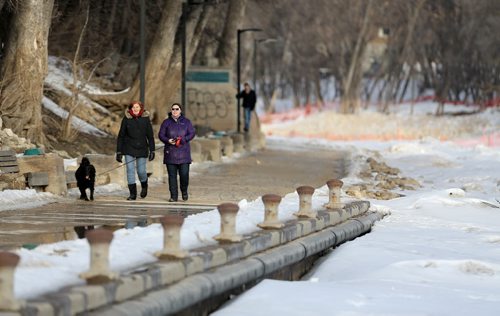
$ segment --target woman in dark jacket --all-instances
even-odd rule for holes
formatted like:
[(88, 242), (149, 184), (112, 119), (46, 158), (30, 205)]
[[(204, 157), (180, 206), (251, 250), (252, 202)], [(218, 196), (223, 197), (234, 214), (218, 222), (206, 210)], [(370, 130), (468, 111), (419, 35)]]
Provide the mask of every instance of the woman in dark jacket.
[(161, 125), (159, 133), (159, 139), (165, 144), (164, 151), (164, 163), (167, 167), (170, 196), (169, 202), (174, 202), (178, 200), (177, 174), (179, 174), (180, 180), (180, 187), (183, 201), (188, 200), (189, 168), (192, 161), (189, 142), (195, 137), (195, 131), (189, 119), (185, 118), (182, 114), (180, 104), (174, 103), (171, 107), (171, 111), (168, 116)]
[[(130, 195), (126, 200), (135, 200), (137, 196), (137, 190), (135, 176), (136, 168), (141, 185), (141, 190), (140, 197), (145, 198), (147, 194), (148, 182), (146, 168), (146, 159), (153, 160), (155, 156), (155, 147), (153, 131), (148, 112), (144, 110), (144, 105), (140, 102), (135, 101), (131, 104), (125, 112), (125, 116), (122, 121), (117, 141), (117, 147), (116, 160), (121, 163), (124, 154), (127, 171), (127, 179)], [(135, 165), (133, 162), (135, 159)]]

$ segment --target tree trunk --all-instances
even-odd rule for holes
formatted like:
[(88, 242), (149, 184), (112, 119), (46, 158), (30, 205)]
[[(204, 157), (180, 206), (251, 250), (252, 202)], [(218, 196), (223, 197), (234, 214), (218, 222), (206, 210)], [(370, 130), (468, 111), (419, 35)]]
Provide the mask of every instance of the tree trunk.
[(374, 92), (376, 87), (377, 87), (381, 76), (377, 75), (372, 79), (372, 83), (370, 87), (369, 85), (366, 95), (366, 99), (365, 103), (364, 108), (367, 109), (371, 102), (372, 96)]
[(273, 89), (271, 95), (271, 99), (268, 108), (266, 112), (269, 113), (276, 113), (275, 105), (278, 95), (279, 90), (282, 94), (285, 87), (281, 87), (282, 81), (282, 77), (286, 70), (291, 64), (291, 58), (289, 53), (292, 37), (292, 33), (288, 32), (285, 37), (284, 42), (284, 46), (282, 54), (282, 58), (281, 58), (277, 68), (276, 75), (273, 75), (271, 80), (274, 80), (274, 84), (272, 84)]
[(18, 7), (11, 22), (9, 35), (6, 45), (5, 56), (0, 73), (0, 108), (5, 126), (12, 129), (18, 135), (29, 138), (33, 143), (43, 144), (45, 140), (42, 123), (42, 112), (43, 82), (47, 72), (47, 47), (48, 35), (51, 22), (54, 0), (24, 0)]
[(314, 78), (314, 83), (313, 81), (315, 92), (317, 106), (321, 109), (324, 105), (324, 99), (321, 92), (321, 81), (319, 75), (315, 75)]
[(347, 76), (344, 82), (344, 95), (341, 101), (341, 113), (356, 112), (359, 107), (359, 98), (358, 91), (360, 86), (361, 74), (361, 58), (363, 50), (363, 44), (365, 41), (366, 34), (368, 30), (368, 23), (370, 19), (372, 5), (373, 1), (369, 0), (366, 9), (363, 20), (361, 29), (357, 39), (355, 48), (352, 57)]
[(404, 98), (410, 82), (413, 71), (411, 70), (414, 68), (411, 68), (405, 80), (402, 91), (400, 95), (399, 102), (400, 103), (404, 102)]
[[(209, 19), (213, 6), (195, 6), (190, 8), (187, 18), (186, 25), (186, 71), (190, 64), (203, 33), (203, 29), (206, 25)], [(182, 44), (179, 40), (175, 46), (168, 69), (169, 80), (165, 82), (164, 89), (166, 91), (165, 96), (165, 100), (166, 104), (163, 104), (163, 110), (158, 112), (159, 115), (158, 120), (161, 122), (167, 115), (167, 109), (170, 104), (174, 102), (180, 102), (179, 97), (179, 89), (181, 85), (182, 57)]]
[(269, 102), (269, 106), (266, 112), (266, 113), (270, 114), (274, 114), (276, 112), (276, 108), (275, 106), (278, 95), (278, 89), (275, 89), (273, 92)]
[(72, 123), (73, 117), (79, 105), (78, 101), (81, 88), (78, 83), (80, 81), (84, 87), (86, 82), (82, 82), (84, 78), (79, 78), (78, 74), (80, 73), (81, 67), (79, 63), (79, 59), (80, 51), (84, 35), (89, 21), (90, 5), (88, 4), (86, 12), (86, 17), (85, 22), (81, 30), (73, 60), (72, 67), (72, 77), (73, 81), (71, 87), (72, 95), (72, 99), (69, 111), (67, 116), (65, 120), (63, 120), (62, 139), (72, 141), (76, 138), (77, 134), (78, 133), (72, 132)]
[[(202, 37), (204, 33), (203, 32), (207, 25), (209, 20), (211, 19), (216, 6), (214, 5), (207, 5), (203, 7), (202, 12), (194, 29), (192, 33), (187, 33), (188, 37), (192, 39), (188, 42), (189, 46), (188, 47), (189, 51), (187, 52), (188, 58), (188, 65), (192, 63), (195, 55), (197, 51)], [(188, 31), (191, 29), (188, 23)]]
[(409, 16), (408, 27), (407, 35), (404, 42), (402, 51), (400, 55), (396, 57), (396, 64), (397, 70), (399, 74), (395, 74), (389, 84), (387, 94), (387, 98), (385, 101), (384, 109), (388, 109), (388, 103), (392, 101), (396, 102), (397, 92), (401, 83), (401, 79), (399, 75), (402, 71), (402, 65), (406, 61), (412, 70), (414, 61), (413, 54), (414, 53), (411, 49), (411, 45), (414, 39), (413, 33), (414, 34), (420, 12), (426, 0), (419, 0), (416, 5), (412, 4), (407, 4), (411, 7), (416, 6), (411, 16)]
[(299, 108), (301, 107), (300, 88), (300, 79), (294, 78), (292, 80), (292, 88), (294, 104), (294, 108)]
[(306, 77), (304, 81), (304, 94), (305, 104), (306, 106), (310, 106), (311, 104), (311, 99), (310, 82), (308, 78)]
[(234, 63), (236, 55), (236, 40), (237, 30), (240, 26), (240, 22), (243, 18), (245, 11), (246, 4), (247, 0), (233, 0), (229, 2), (228, 12), (220, 45), (217, 52), (217, 56), (219, 57), (219, 65), (225, 67), (232, 67)]
[(116, 14), (117, 8), (117, 4), (118, 0), (113, 0), (113, 2), (111, 12), (109, 19), (107, 23), (106, 29), (107, 29), (106, 34), (108, 37), (109, 35), (110, 39), (113, 32), (114, 25)]
[(121, 5), (124, 7), (123, 14), (121, 18), (119, 29), (119, 32), (127, 33), (128, 36), (121, 36), (117, 45), (118, 50), (119, 49), (120, 53), (125, 55), (130, 57), (130, 53), (127, 48), (127, 44), (131, 31), (131, 27), (127, 27), (131, 21), (131, 17), (133, 13), (130, 8), (131, 6), (131, 1), (133, 0), (126, 0), (124, 4)]
[[(164, 87), (166, 81), (173, 80), (168, 73), (170, 63), (174, 50), (174, 40), (178, 27), (182, 10), (182, 5), (181, 1), (173, 0), (169, 0), (163, 9), (161, 20), (159, 24), (152, 44), (148, 52), (145, 67), (145, 93), (146, 99), (145, 101), (147, 109), (151, 111), (155, 120), (161, 119), (166, 113), (165, 106), (165, 100), (168, 96)], [(139, 100), (140, 94), (140, 76), (138, 75), (135, 80), (129, 93), (125, 100), (124, 104), (131, 102), (133, 100)]]

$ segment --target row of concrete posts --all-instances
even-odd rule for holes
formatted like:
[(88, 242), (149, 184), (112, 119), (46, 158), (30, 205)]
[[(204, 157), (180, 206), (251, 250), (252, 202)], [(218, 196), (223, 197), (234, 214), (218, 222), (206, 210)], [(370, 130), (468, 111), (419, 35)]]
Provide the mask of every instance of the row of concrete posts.
[[(90, 246), (90, 269), (78, 276), (86, 280), (87, 284), (101, 284), (109, 282), (118, 278), (119, 274), (110, 270), (109, 259), (109, 251), (111, 242), (113, 238), (113, 232), (105, 229), (96, 229), (87, 232), (86, 237)], [(19, 311), (22, 307), (22, 302), (16, 299), (14, 295), (14, 272), (21, 258), (16, 254), (11, 252), (0, 252), (0, 311)], [(160, 221), (163, 228), (163, 248), (154, 254), (160, 260), (174, 260), (189, 257), (189, 252), (180, 248), (180, 234), (184, 219), (181, 215), (165, 215)], [(220, 233), (212, 238), (223, 244), (240, 242), (244, 237), (236, 233), (236, 217), (240, 207), (234, 203), (221, 203), (217, 208), (221, 218)], [(278, 219), (278, 208), (281, 201), (281, 196), (274, 194), (267, 194), (262, 196), (264, 207), (264, 221), (258, 224), (261, 229), (270, 230), (282, 228), (285, 224)], [(294, 215), (299, 219), (305, 219), (316, 218), (318, 214), (312, 207), (312, 199), (315, 189), (310, 186), (301, 186), (296, 189), (299, 196), (299, 205), (298, 210)], [(337, 179), (333, 179), (326, 182), (329, 189), (329, 201), (324, 205), (327, 210), (334, 212), (338, 219), (337, 223), (342, 220), (340, 212), (344, 205), (340, 199), (341, 189), (343, 182)]]

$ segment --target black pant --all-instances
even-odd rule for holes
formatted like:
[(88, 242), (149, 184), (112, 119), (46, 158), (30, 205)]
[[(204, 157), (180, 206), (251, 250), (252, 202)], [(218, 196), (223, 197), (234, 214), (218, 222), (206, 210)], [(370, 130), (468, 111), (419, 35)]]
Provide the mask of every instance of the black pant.
[(189, 178), (189, 172), (190, 164), (186, 163), (184, 164), (167, 164), (168, 179), (170, 195), (171, 198), (177, 200), (178, 198), (177, 172), (179, 174), (180, 180), (180, 188), (182, 193), (185, 194), (188, 192)]

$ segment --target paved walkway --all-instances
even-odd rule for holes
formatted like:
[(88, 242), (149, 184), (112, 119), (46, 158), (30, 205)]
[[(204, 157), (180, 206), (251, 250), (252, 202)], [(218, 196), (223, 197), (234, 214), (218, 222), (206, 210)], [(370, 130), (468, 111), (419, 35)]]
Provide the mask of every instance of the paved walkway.
[(189, 190), (190, 196), (189, 203), (184, 202), (172, 203), (167, 202), (169, 197), (167, 183), (151, 183), (148, 198), (130, 202), (125, 200), (129, 193), (124, 191), (111, 195), (97, 195), (95, 202), (87, 202), (69, 199), (35, 208), (0, 212), (0, 249), (24, 245), (34, 245), (76, 238), (74, 226), (104, 225), (116, 228), (142, 226), (155, 222), (163, 215), (177, 213), (186, 215), (212, 209), (218, 204), (224, 202), (237, 202), (242, 199), (253, 200), (266, 193), (272, 193), (283, 195), (294, 191), (299, 185), (323, 186), (328, 179), (345, 176), (346, 154), (319, 147), (292, 146), (274, 141), (269, 141), (265, 150), (244, 154), (239, 157), (229, 159), (221, 163), (203, 163), (192, 165)]

